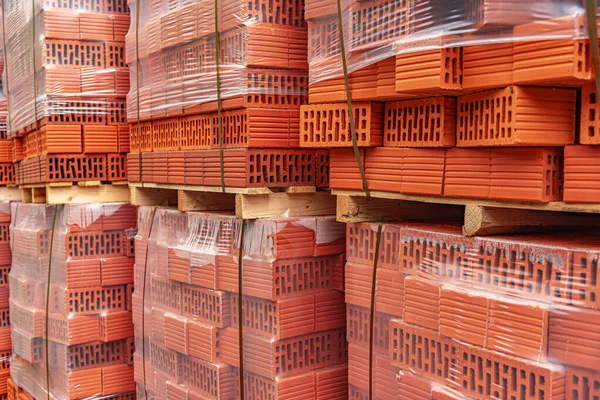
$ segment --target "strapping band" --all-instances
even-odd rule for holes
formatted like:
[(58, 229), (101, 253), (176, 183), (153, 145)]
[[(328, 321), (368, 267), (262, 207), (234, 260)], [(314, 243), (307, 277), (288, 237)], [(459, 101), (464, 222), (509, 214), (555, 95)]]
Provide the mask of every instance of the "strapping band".
[(370, 306), (370, 324), (369, 347), (369, 373), (368, 377), (369, 381), (369, 390), (368, 394), (370, 400), (373, 399), (373, 365), (374, 343), (374, 332), (375, 310), (376, 287), (377, 271), (382, 229), (382, 225), (379, 223), (377, 230), (372, 276)]
[(223, 193), (225, 193), (224, 155), (223, 144), (223, 132), (222, 109), (221, 87), (220, 66), (220, 34), (219, 29), (218, 6), (218, 0), (214, 0), (214, 7), (215, 31), (215, 55), (216, 77), (217, 105), (218, 130), (219, 142), (220, 171), (221, 179), (221, 188)]
[(5, 67), (4, 76), (6, 84), (6, 97), (7, 107), (6, 126), (6, 130), (7, 138), (10, 131), (10, 115), (11, 111), (10, 102), (9, 79), (9, 73), (7, 51), (7, 47), (6, 36), (7, 38), (5, 20), (6, 10), (5, 5), (7, 0), (2, 0), (2, 11), (3, 45), (3, 55), (5, 59)]
[(243, 251), (246, 226), (246, 220), (242, 220), (239, 250), (238, 257), (238, 305), (237, 303), (238, 311), (238, 323), (239, 333), (238, 342), (240, 381), (240, 399), (245, 400), (244, 373), (244, 359), (243, 328), (243, 313), (242, 309), (243, 305), (243, 284), (242, 280), (243, 276)]
[(148, 398), (146, 376), (146, 364), (145, 351), (146, 347), (145, 334), (145, 304), (147, 288), (147, 267), (149, 250), (150, 246), (149, 242), (152, 235), (154, 225), (154, 221), (156, 212), (159, 207), (154, 207), (152, 213), (149, 232), (148, 237), (148, 242), (146, 248), (145, 256), (143, 273), (142, 296), (142, 311), (141, 315), (142, 339), (142, 360), (143, 382), (144, 390), (146, 394), (146, 399)]
[(363, 189), (366, 195), (367, 199), (370, 199), (370, 194), (363, 164), (357, 142), (357, 137), (354, 116), (354, 111), (352, 103), (349, 81), (345, 47), (344, 38), (343, 20), (342, 13), (341, 0), (337, 0), (337, 6), (338, 26), (340, 46), (344, 79), (348, 110), (348, 117), (351, 133), (353, 150), (358, 166), (362, 182)]
[(53, 216), (51, 233), (49, 245), (49, 255), (47, 279), (45, 310), (45, 361), (46, 377), (47, 395), (47, 399), (51, 400), (50, 385), (49, 342), (49, 313), (50, 291), (52, 267), (54, 237), (57, 215), (64, 207), (64, 205), (59, 205), (54, 207), (54, 214)]
[(596, 0), (586, 0), (586, 10), (589, 39), (594, 73), (595, 77), (596, 95), (596, 103), (600, 105), (599, 95), (600, 97), (600, 50), (598, 40), (597, 22), (596, 13)]
[(35, 0), (32, 0), (32, 62), (33, 76), (34, 106), (35, 134), (36, 148), (38, 152), (38, 164), (39, 180), (41, 184), (45, 180), (43, 179), (41, 158), (42, 154), (42, 147), (39, 141), (39, 126), (37, 116), (38, 118), (38, 104), (37, 106), (38, 92), (37, 94), (38, 87), (36, 67), (37, 63), (36, 52), (36, 37), (35, 8)]
[(140, 86), (141, 82), (140, 75), (141, 68), (140, 68), (139, 45), (139, 32), (140, 10), (140, 0), (136, 0), (136, 24), (135, 28), (136, 36), (135, 34), (136, 52), (136, 91), (137, 125), (137, 138), (139, 158), (138, 161), (139, 174), (141, 186), (143, 186), (143, 169), (142, 156), (141, 129), (140, 98)]

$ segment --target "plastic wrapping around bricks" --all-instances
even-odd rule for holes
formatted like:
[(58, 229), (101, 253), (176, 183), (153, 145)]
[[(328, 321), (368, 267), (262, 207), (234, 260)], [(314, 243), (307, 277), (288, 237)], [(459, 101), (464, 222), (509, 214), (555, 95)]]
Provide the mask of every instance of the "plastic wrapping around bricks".
[(135, 395), (133, 362), (134, 338), (132, 307), (134, 244), (137, 222), (137, 208), (127, 203), (116, 203), (54, 206), (39, 204), (18, 203), (12, 205), (11, 241), (14, 257), (9, 279), (10, 287), (10, 304), (13, 353), (11, 377), (15, 384), (37, 399), (79, 399), (94, 398), (133, 399)]
[[(134, 360), (138, 399), (233, 399), (240, 398), (260, 400), (288, 396), (300, 399), (347, 399), (347, 351), (344, 295), (342, 291), (345, 238), (345, 226), (331, 217), (273, 218), (245, 222), (227, 213), (182, 213), (175, 210), (139, 207), (139, 230), (136, 238), (135, 287), (133, 305), (136, 345)], [(242, 295), (240, 299), (239, 282), (241, 273)]]
[(13, 139), (11, 162), (17, 163), (15, 167), (16, 183), (23, 184), (85, 180), (106, 181), (126, 181), (125, 154), (129, 152), (129, 129), (126, 119), (126, 96), (129, 91), (129, 72), (125, 63), (125, 37), (129, 29), (130, 17), (126, 0), (62, 1), (31, 0), (25, 1), (9, 0), (3, 4), (3, 27), (5, 54), (3, 85), (9, 108), (8, 138)]
[[(383, 224), (376, 255), (378, 224), (372, 223), (348, 223), (344, 290), (347, 307), (347, 318), (349, 399), (367, 399), (369, 388), (369, 362), (372, 332), (372, 399), (490, 399), (553, 400), (596, 399), (600, 394), (600, 281), (598, 277), (600, 242), (597, 232), (464, 238), (459, 227), (420, 223)], [(371, 315), (371, 286), (375, 264), (376, 272), (373, 315)]]
[(10, 376), (11, 346), (9, 301), (9, 292), (8, 281), (11, 264), (11, 256), (9, 232), (9, 227), (11, 218), (9, 201), (0, 201), (0, 398), (6, 398), (7, 392), (7, 381)]

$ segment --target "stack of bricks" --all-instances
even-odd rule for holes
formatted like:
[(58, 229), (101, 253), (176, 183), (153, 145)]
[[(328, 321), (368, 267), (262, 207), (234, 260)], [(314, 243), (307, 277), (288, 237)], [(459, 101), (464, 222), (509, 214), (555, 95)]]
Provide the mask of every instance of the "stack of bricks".
[(134, 248), (137, 220), (137, 209), (127, 203), (115, 203), (55, 206), (20, 203), (14, 207), (11, 226), (13, 262), (9, 278), (11, 323), (13, 350), (11, 377), (13, 382), (35, 398), (70, 399), (102, 398), (119, 399), (132, 399), (135, 393), (133, 361), (134, 337), (132, 307)]
[(125, 37), (129, 29), (130, 17), (126, 0), (56, 1), (45, 0), (38, 2), (6, 2), (4, 17), (7, 49), (5, 83), (10, 117), (9, 136), (13, 140), (13, 158), (17, 184), (86, 181), (114, 182), (126, 180), (126, 155), (129, 151), (129, 129), (126, 119), (126, 96), (129, 90), (129, 72), (125, 64)]
[[(184, 213), (163, 208), (139, 207), (139, 233), (136, 237), (135, 287), (133, 305), (136, 345), (134, 364), (139, 398), (172, 399), (273, 399), (282, 398), (347, 400), (347, 351), (344, 295), (342, 291), (345, 237), (345, 226), (331, 217), (279, 218), (248, 221), (242, 236), (242, 221), (227, 213)], [(239, 297), (239, 257), (243, 257), (241, 269), (242, 298)]]
[[(308, 80), (307, 35), (303, 1), (295, 0), (274, 2), (265, 0), (219, 0), (217, 16), (214, 1), (202, 0), (192, 2), (182, 1), (153, 0), (140, 12), (139, 29), (133, 29), (127, 39), (127, 60), (132, 78), (132, 90), (128, 97), (128, 119), (131, 124), (131, 152), (127, 163), (130, 181), (205, 186), (221, 186), (220, 151), (220, 136), (222, 131), (225, 185), (229, 187), (327, 186), (328, 151), (299, 149), (299, 129), (300, 106), (307, 103)], [(215, 18), (218, 18), (218, 37), (215, 31)]]
[[(7, 136), (7, 101), (1, 89), (0, 90), (0, 185), (7, 185), (15, 183), (13, 148), (13, 141), (9, 140)], [(4, 68), (4, 56), (3, 52), (0, 52), (0, 76), (1, 78)], [(0, 81), (0, 89), (2, 87), (2, 83)], [(0, 20), (0, 30), (2, 26)]]
[(11, 342), (10, 314), (9, 305), (9, 286), (8, 288), (9, 273), (11, 266), (11, 254), (9, 229), (11, 218), (11, 202), (7, 201), (0, 201), (0, 399), (6, 399), (7, 393), (7, 381), (10, 376)]
[[(434, 15), (441, 7), (421, 8), (411, 2), (371, 0), (351, 3), (343, 12), (347, 61), (350, 67), (349, 84), (357, 143), (369, 190), (403, 194), (536, 202), (600, 203), (599, 167), (595, 161), (600, 153), (599, 113), (588, 39), (570, 37), (576, 32), (585, 32), (583, 16), (551, 18), (552, 1), (545, 1), (525, 4), (520, 7), (501, 1), (458, 0), (457, 9), (471, 10), (478, 17), (472, 22), (471, 36), (458, 33), (445, 35), (430, 33), (444, 29), (446, 18)], [(330, 148), (330, 187), (334, 189), (363, 190), (358, 161), (352, 148), (352, 137), (344, 79), (340, 69), (339, 32), (335, 7), (307, 0), (310, 68), (309, 105), (301, 106), (300, 125), (300, 146), (306, 148)], [(500, 44), (480, 44), (491, 39), (502, 39)], [(558, 36), (569, 38), (564, 40), (539, 39)], [(581, 102), (581, 116), (576, 114)], [(423, 26), (434, 26), (428, 32)], [(457, 48), (457, 41), (466, 45)]]
[[(348, 311), (349, 371), (350, 399), (369, 399), (369, 338), (373, 332), (372, 374), (373, 399), (550, 399), (554, 400), (595, 399), (600, 395), (600, 335), (597, 326), (600, 316), (600, 282), (597, 278), (600, 242), (596, 233), (502, 237), (463, 237), (459, 227), (430, 224), (383, 224), (379, 255), (374, 257), (378, 225), (373, 223), (352, 223), (347, 227), (347, 255), (345, 286)], [(373, 326), (370, 318), (371, 285), (375, 258), (377, 258)]]

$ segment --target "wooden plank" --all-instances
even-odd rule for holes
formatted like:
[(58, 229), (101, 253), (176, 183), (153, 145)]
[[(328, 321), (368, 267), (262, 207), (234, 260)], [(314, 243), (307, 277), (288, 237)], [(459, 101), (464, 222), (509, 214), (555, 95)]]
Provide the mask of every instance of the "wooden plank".
[(18, 201), (22, 200), (22, 192), (20, 188), (16, 187), (0, 187), (0, 201)]
[[(407, 195), (403, 194), (377, 191), (371, 191), (371, 198), (412, 201), (430, 203), (457, 205), (478, 205), (488, 207), (519, 209), (562, 212), (591, 213), (600, 213), (600, 204), (575, 204), (560, 202), (540, 203), (513, 201), (498, 201), (494, 200), (457, 198), (433, 196)], [(359, 197), (365, 197), (364, 191), (341, 190), (331, 189), (332, 194)]]
[(541, 228), (587, 227), (600, 226), (600, 216), (596, 215), (559, 212), (502, 208), (488, 207), (477, 205), (467, 205), (465, 209), (463, 231), (464, 236), (486, 235), (518, 233), (537, 231)]
[(58, 187), (50, 186), (46, 187), (45, 203), (49, 204), (81, 204), (95, 202), (130, 202), (130, 192), (128, 187), (120, 185), (116, 186), (107, 184), (105, 185), (88, 187), (82, 186)]
[(333, 215), (336, 209), (335, 198), (327, 191), (322, 192), (306, 193), (274, 193), (267, 195), (249, 195), (237, 194), (235, 202), (237, 216), (244, 219), (251, 219), (281, 216), (293, 217), (304, 216), (310, 216)]
[(76, 183), (78, 184), (76, 185), (83, 187), (89, 187), (98, 186), (102, 185), (101, 181), (81, 181)]
[(179, 190), (177, 195), (178, 201), (178, 209), (181, 211), (205, 211), (228, 210), (233, 210), (235, 206), (235, 194), (226, 193), (202, 192)]
[(368, 199), (362, 196), (337, 195), (337, 203), (336, 216), (338, 221), (346, 223), (352, 222), (397, 221), (407, 220), (418, 221), (427, 221), (458, 222), (463, 220), (464, 208), (460, 205), (437, 204), (403, 200), (375, 198)]
[[(176, 190), (166, 189), (150, 188), (131, 186), (129, 187), (131, 203), (137, 206), (162, 205), (177, 205), (178, 198)], [(124, 186), (116, 186), (120, 187), (128, 188)]]
[[(279, 192), (292, 193), (298, 193), (315, 192), (316, 188), (313, 186), (293, 186), (289, 187), (276, 188), (260, 187), (242, 188), (230, 187), (226, 187), (224, 193), (239, 194), (250, 194), (255, 195), (260, 194), (281, 193)], [(167, 184), (148, 183), (130, 182), (128, 186), (138, 188), (147, 188), (165, 189), (191, 191), (217, 193), (223, 193), (221, 186), (205, 186), (189, 185)]]

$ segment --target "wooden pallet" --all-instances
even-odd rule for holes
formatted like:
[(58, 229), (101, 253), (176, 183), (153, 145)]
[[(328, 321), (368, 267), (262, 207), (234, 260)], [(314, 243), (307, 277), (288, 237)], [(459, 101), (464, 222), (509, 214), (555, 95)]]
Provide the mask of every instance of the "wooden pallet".
[(22, 198), (21, 189), (15, 185), (12, 185), (8, 186), (4, 186), (0, 187), (0, 201), (21, 201)]
[(100, 181), (83, 181), (81, 182), (56, 182), (52, 183), (23, 185), (19, 186), (22, 201), (32, 203), (59, 204), (82, 204), (96, 202), (130, 202), (130, 193), (126, 182), (101, 183)]
[(562, 202), (538, 203), (501, 201), (399, 194), (386, 192), (371, 191), (371, 198), (367, 199), (363, 191), (335, 190), (331, 193), (337, 196), (336, 216), (338, 221), (343, 222), (420, 220), (439, 221), (461, 221), (463, 225), (463, 234), (467, 236), (529, 232), (539, 228), (566, 227), (591, 227), (600, 225), (600, 204), (570, 204)]
[(309, 216), (332, 215), (336, 213), (335, 198), (329, 191), (317, 191), (315, 187), (295, 186), (283, 188), (226, 188), (224, 194), (221, 187), (213, 186), (197, 186), (143, 183), (129, 183), (132, 205), (176, 205), (180, 211), (210, 211), (235, 209), (237, 216), (244, 219), (251, 219), (272, 217), (285, 215), (290, 217), (299, 216)]

